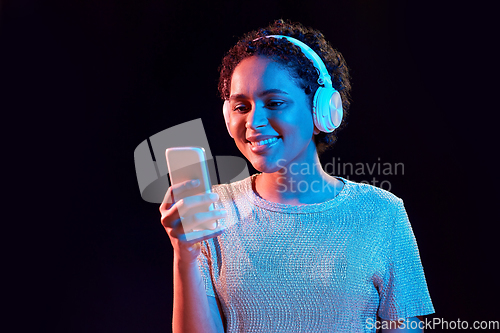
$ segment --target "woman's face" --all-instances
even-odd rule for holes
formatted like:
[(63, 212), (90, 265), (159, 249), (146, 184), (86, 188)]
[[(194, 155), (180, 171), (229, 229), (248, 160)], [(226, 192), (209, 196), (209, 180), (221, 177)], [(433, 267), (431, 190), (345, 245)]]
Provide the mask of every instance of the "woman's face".
[(254, 168), (262, 172), (270, 173), (278, 171), (292, 163), (311, 163), (315, 161), (316, 151), (313, 136), (318, 133), (314, 126), (311, 109), (307, 96), (303, 90), (298, 86), (284, 67), (263, 56), (252, 56), (243, 60), (235, 69), (232, 76), (230, 91), (230, 115), (229, 128), (240, 151), (252, 164)]

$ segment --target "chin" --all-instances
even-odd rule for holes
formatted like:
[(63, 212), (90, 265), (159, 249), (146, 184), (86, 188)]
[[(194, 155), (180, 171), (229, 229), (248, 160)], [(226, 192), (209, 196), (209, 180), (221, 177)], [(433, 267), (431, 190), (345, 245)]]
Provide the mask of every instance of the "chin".
[(274, 173), (282, 169), (273, 161), (262, 161), (250, 160), (251, 165), (252, 163), (253, 168), (262, 173)]
[[(278, 171), (282, 169), (277, 162), (281, 157), (270, 155), (260, 155), (253, 152), (247, 147), (238, 147), (240, 151), (250, 163), (254, 169), (262, 173), (273, 173)], [(244, 148), (243, 150), (240, 148)]]

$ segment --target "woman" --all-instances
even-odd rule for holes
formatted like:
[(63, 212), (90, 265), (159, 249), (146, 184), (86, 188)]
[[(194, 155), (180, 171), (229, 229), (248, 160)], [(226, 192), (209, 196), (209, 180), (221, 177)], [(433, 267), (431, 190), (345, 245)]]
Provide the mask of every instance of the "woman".
[[(350, 90), (348, 70), (341, 54), (330, 47), (321, 33), (298, 24), (287, 23), (280, 20), (266, 28), (248, 33), (227, 54), (221, 66), (219, 88), (224, 104), (224, 115), (229, 133), (242, 153), (260, 173), (239, 182), (213, 187), (214, 193), (191, 197), (175, 202), (170, 188), (161, 207), (162, 221), (174, 248), (174, 298), (173, 331), (179, 332), (374, 332), (380, 328), (385, 332), (418, 332), (422, 330), (408, 330), (408, 326), (418, 327), (419, 317), (434, 312), (428, 292), (416, 242), (401, 199), (384, 190), (365, 184), (358, 184), (339, 177), (333, 177), (322, 171), (318, 155), (336, 140), (333, 129), (337, 129), (349, 105), (348, 95)], [(178, 211), (183, 211), (183, 223), (197, 224), (215, 220), (227, 226), (224, 231), (196, 241), (182, 241), (183, 230)], [(216, 210), (194, 216), (189, 215), (189, 208), (214, 202)], [(197, 186), (196, 180), (179, 185), (179, 191)]]

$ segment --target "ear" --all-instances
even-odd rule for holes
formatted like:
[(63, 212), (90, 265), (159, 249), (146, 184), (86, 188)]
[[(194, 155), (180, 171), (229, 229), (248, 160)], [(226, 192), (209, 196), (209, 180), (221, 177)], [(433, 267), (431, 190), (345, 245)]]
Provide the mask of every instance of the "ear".
[(316, 135), (320, 133), (321, 131), (315, 126), (317, 125), (314, 125), (314, 129), (313, 134)]
[(229, 125), (230, 119), (230, 105), (228, 100), (225, 100), (223, 107), (223, 113), (226, 125), (229, 134), (233, 139), (233, 135), (231, 134)]

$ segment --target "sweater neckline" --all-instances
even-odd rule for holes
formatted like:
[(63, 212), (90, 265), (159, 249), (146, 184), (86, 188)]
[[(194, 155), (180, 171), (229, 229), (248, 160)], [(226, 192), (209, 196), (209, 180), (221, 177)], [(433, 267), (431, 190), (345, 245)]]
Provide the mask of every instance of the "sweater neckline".
[(337, 207), (350, 193), (352, 189), (352, 182), (342, 177), (335, 176), (335, 178), (343, 182), (344, 185), (341, 191), (332, 199), (318, 203), (297, 205), (277, 203), (269, 201), (261, 197), (256, 193), (254, 191), (252, 186), (254, 179), (261, 173), (257, 173), (247, 178), (243, 181), (243, 186), (244, 192), (248, 199), (254, 204), (262, 208), (273, 211), (287, 213), (310, 213), (323, 211)]

